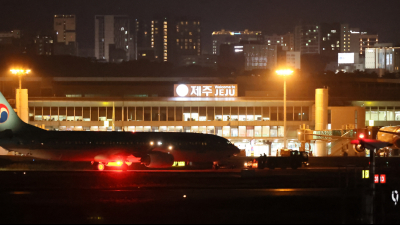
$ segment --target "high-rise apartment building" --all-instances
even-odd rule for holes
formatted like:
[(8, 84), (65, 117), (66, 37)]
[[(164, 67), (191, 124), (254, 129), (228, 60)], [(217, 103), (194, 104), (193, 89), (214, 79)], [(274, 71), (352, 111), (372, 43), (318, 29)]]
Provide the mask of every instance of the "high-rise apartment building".
[(214, 31), (212, 34), (212, 54), (215, 55), (219, 55), (220, 53), (220, 46), (223, 44), (237, 44), (241, 42), (242, 41), (262, 41), (263, 37), (261, 31), (250, 31), (246, 29), (247, 30), (241, 31), (230, 31), (222, 29), (221, 31)]
[(199, 18), (189, 18), (185, 17), (179, 18), (162, 17), (151, 20), (150, 31), (150, 47), (155, 51), (155, 58), (157, 61), (170, 62), (175, 64), (179, 64), (180, 58), (187, 56), (196, 56), (201, 55), (201, 22)]
[(75, 15), (55, 15), (54, 18), (54, 31), (56, 32), (57, 38), (57, 42), (59, 43), (63, 43), (67, 44), (70, 42), (76, 42), (76, 19)]
[(54, 45), (54, 54), (57, 55), (77, 55), (77, 51), (76, 30), (76, 16), (74, 15), (55, 15), (54, 18), (54, 32), (55, 30), (56, 37)]
[(54, 46), (55, 38), (56, 36), (51, 32), (50, 32), (46, 34), (40, 34), (36, 35), (34, 40), (35, 52), (36, 55), (41, 55), (50, 56), (54, 54)]
[(321, 55), (327, 56), (332, 58), (332, 60), (337, 60), (338, 54), (341, 50), (341, 25), (340, 23), (336, 23), (330, 24), (324, 23), (320, 25), (320, 43)]
[(130, 30), (130, 20), (128, 16), (120, 15), (96, 15), (95, 18), (95, 57), (99, 60), (109, 62), (116, 62), (129, 61), (134, 53), (134, 45), (133, 36)]
[(284, 51), (294, 51), (294, 34), (289, 32), (289, 33), (282, 35), (272, 34), (274, 35), (265, 35), (264, 38), (264, 43), (268, 44), (269, 45), (274, 45), (281, 46)]
[[(135, 55), (136, 55), (135, 59), (139, 60), (140, 59), (147, 59), (151, 61), (155, 60), (155, 53), (153, 48), (151, 48), (151, 25), (145, 21), (136, 19), (135, 22), (135, 36), (134, 41), (135, 51)], [(154, 43), (154, 39), (153, 37), (153, 41)], [(154, 31), (153, 34), (154, 36)]]
[(295, 38), (295, 51), (300, 51), (302, 55), (305, 54), (320, 54), (320, 27), (317, 25), (300, 25), (295, 27), (294, 40)]

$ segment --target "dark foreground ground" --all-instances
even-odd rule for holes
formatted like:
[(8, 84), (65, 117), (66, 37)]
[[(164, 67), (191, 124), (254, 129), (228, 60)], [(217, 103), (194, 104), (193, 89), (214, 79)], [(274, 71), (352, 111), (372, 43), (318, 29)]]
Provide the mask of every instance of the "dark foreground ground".
[[(209, 170), (195, 171), (130, 171), (126, 172), (114, 171), (97, 172), (93, 171), (60, 171), (56, 172), (42, 171), (1, 171), (0, 175), (1, 223), (93, 223), (97, 224), (112, 223), (252, 223), (270, 224), (275, 223), (369, 223), (365, 211), (365, 200), (368, 193), (368, 181), (361, 179), (361, 168), (311, 168), (295, 170), (271, 170), (255, 171), (227, 170), (213, 171)], [(381, 184), (377, 194), (383, 200), (376, 204), (376, 222), (381, 222), (399, 224), (400, 208), (393, 203), (391, 193), (393, 188), (399, 188), (397, 171), (387, 168), (388, 182), (385, 186)]]

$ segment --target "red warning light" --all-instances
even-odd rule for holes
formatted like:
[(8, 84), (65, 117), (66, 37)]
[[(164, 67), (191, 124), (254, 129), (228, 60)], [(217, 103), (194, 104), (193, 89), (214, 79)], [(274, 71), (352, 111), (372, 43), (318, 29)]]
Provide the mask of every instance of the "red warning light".
[(364, 139), (365, 137), (365, 135), (361, 133), (359, 136), (360, 139)]
[(383, 174), (381, 175), (380, 176), (380, 183), (385, 184), (386, 182), (386, 176), (387, 175)]

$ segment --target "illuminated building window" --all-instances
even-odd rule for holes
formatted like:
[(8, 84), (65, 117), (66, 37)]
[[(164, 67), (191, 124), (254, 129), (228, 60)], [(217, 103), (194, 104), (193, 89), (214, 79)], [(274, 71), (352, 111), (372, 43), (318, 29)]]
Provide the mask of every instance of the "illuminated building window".
[(166, 25), (164, 25), (164, 29), (167, 29), (168, 26)]
[(167, 24), (167, 21), (164, 21), (164, 24)]
[(190, 37), (192, 34), (193, 36), (192, 32), (189, 32)]

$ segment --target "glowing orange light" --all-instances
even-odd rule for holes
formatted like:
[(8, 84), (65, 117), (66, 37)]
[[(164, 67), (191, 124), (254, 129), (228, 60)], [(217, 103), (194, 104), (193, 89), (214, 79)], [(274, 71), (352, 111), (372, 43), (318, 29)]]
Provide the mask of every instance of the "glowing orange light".
[(365, 138), (365, 135), (364, 134), (360, 134), (359, 137), (361, 139)]
[(101, 162), (98, 166), (98, 170), (101, 171), (103, 171), (105, 168), (104, 164), (101, 164)]
[(120, 166), (122, 165), (122, 162), (121, 161), (117, 161), (117, 165)]
[(281, 76), (289, 76), (293, 74), (295, 72), (289, 69), (285, 69), (283, 70), (277, 70), (276, 73)]
[(31, 70), (27, 69), (28, 70), (18, 69), (11, 69), (10, 72), (15, 75), (20, 75), (27, 74), (31, 73)]

